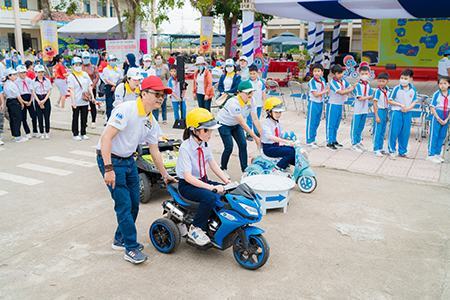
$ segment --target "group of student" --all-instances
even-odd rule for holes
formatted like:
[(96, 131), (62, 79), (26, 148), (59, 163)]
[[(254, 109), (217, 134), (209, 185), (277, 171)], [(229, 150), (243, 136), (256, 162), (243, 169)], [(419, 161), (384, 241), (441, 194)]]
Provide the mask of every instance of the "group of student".
[[(392, 89), (388, 88), (389, 76), (386, 72), (377, 75), (377, 88), (370, 87), (370, 69), (367, 65), (359, 67), (359, 81), (352, 86), (344, 77), (344, 69), (339, 65), (334, 65), (331, 69), (332, 78), (328, 84), (323, 77), (323, 66), (315, 63), (311, 68), (313, 77), (309, 82), (309, 90), (306, 132), (306, 140), (308, 147), (317, 148), (316, 138), (318, 128), (322, 119), (323, 108), (326, 108), (326, 133), (327, 147), (334, 151), (344, 146), (336, 140), (342, 117), (343, 107), (350, 96), (354, 96), (353, 114), (350, 133), (352, 150), (362, 152), (366, 150), (362, 143), (362, 135), (369, 111), (369, 106), (373, 104), (374, 121), (373, 144), (373, 151), (376, 156), (390, 155), (390, 157), (407, 157), (413, 112), (418, 106), (424, 104), (419, 102), (416, 89), (413, 84), (413, 72), (410, 68), (403, 70), (400, 77), (399, 84)], [(430, 134), (428, 149), (428, 160), (437, 163), (443, 162), (442, 154), (442, 147), (446, 137), (449, 120), (448, 93), (449, 77), (440, 76), (438, 84), (439, 88), (433, 95), (429, 104), (431, 113)], [(387, 130), (387, 149), (383, 148)]]

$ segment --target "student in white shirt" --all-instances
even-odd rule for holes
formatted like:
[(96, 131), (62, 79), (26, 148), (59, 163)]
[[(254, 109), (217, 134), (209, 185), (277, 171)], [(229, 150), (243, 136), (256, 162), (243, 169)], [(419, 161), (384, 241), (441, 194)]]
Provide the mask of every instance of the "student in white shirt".
[(252, 116), (252, 120), (259, 132), (261, 132), (261, 126), (256, 113), (256, 107), (253, 105), (251, 100), (253, 95), (254, 89), (252, 85), (249, 81), (241, 81), (238, 87), (238, 95), (227, 100), (224, 105), (219, 111), (217, 115), (218, 122), (222, 125), (219, 129), (219, 133), (224, 144), (224, 148), (221, 159), (221, 168), (226, 171), (228, 166), (229, 159), (233, 150), (233, 138), (238, 145), (241, 170), (243, 173), (247, 167), (248, 158), (247, 155), (247, 144), (244, 131), (250, 135), (258, 146), (260, 145), (260, 140), (252, 130), (246, 125), (246, 118), (250, 115)]
[(370, 85), (370, 68), (367, 66), (361, 66), (359, 69), (359, 74), (360, 78), (359, 82), (355, 86), (354, 94), (356, 99), (354, 104), (353, 115), (351, 126), (351, 134), (352, 150), (362, 153), (365, 149), (362, 143), (362, 133), (364, 129), (367, 117), (369, 105), (369, 101), (373, 100), (373, 91)]
[(143, 78), (141, 72), (139, 68), (129, 68), (126, 77), (125, 82), (120, 83), (116, 88), (114, 93), (115, 97), (113, 104), (114, 107), (124, 102), (129, 101), (135, 101), (139, 97), (140, 91), (139, 87), (140, 83)]
[[(260, 119), (262, 111), (263, 104), (266, 99), (265, 86), (265, 82), (259, 78), (258, 69), (257, 65), (252, 65), (249, 67), (250, 81), (255, 91), (254, 91), (252, 100), (253, 104), (256, 108), (257, 117)], [(247, 116), (247, 124), (249, 128), (253, 129), (256, 135), (260, 135), (259, 134), (255, 126), (253, 126), (253, 122), (251, 116)], [(247, 139), (251, 141), (252, 139), (248, 134)]]
[(25, 137), (21, 137), (21, 129), (20, 131), (22, 120), (22, 108), (25, 106), (20, 96), (20, 91), (18, 87), (16, 82), (18, 77), (16, 69), (11, 68), (7, 68), (5, 76), (6, 77), (3, 88), (6, 101), (6, 105), (8, 110), (10, 127), (11, 131), (13, 137), (15, 142), (23, 142), (29, 140)]
[(329, 92), (329, 88), (323, 76), (324, 72), (324, 69), (322, 65), (316, 62), (311, 68), (313, 75), (313, 79), (312, 77), (308, 84), (309, 89), (308, 106), (308, 112), (306, 122), (306, 142), (309, 147), (314, 148), (318, 148), (316, 141), (317, 130), (320, 124), (322, 118), (322, 114), (324, 102), (324, 96)]
[[(4, 145), (3, 139), (4, 123), (4, 116), (5, 102), (3, 90), (3, 84), (0, 84), (0, 146)], [(0, 63), (1, 65), (1, 61)]]
[(40, 137), (42, 139), (49, 139), (50, 125), (51, 106), (50, 101), (50, 94), (52, 87), (50, 80), (45, 77), (45, 68), (41, 65), (37, 65), (33, 68), (36, 74), (36, 77), (34, 81), (33, 90), (34, 105), (38, 122)]
[(446, 77), (450, 76), (450, 57), (449, 59), (450, 53), (450, 48), (446, 50), (445, 51), (443, 57), (438, 63), (438, 76), (441, 77)]
[(387, 86), (389, 79), (388, 73), (382, 72), (377, 77), (378, 86), (375, 91), (373, 100), (374, 102), (373, 107), (374, 111), (375, 123), (375, 131), (373, 135), (373, 150), (375, 155), (381, 157), (384, 153), (383, 147), (386, 130), (387, 125), (389, 104), (388, 103), (389, 87)]
[(114, 98), (114, 94), (116, 86), (123, 76), (122, 71), (118, 68), (117, 63), (117, 58), (113, 55), (108, 55), (108, 64), (103, 70), (102, 74), (100, 75), (101, 79), (105, 82), (105, 95), (106, 113), (107, 119), (109, 119), (113, 106)]
[(281, 170), (285, 170), (290, 165), (295, 165), (295, 150), (292, 146), (292, 141), (286, 140), (281, 138), (281, 127), (279, 122), (281, 115), (285, 110), (282, 100), (276, 97), (269, 97), (264, 104), (264, 109), (268, 116), (262, 121), (262, 131), (261, 142), (263, 151), (268, 157), (281, 158), (277, 164), (277, 167)]
[(437, 163), (442, 163), (444, 160), (441, 155), (442, 151), (442, 147), (446, 138), (450, 116), (449, 110), (450, 106), (449, 96), (450, 77), (441, 77), (439, 80), (439, 89), (433, 95), (430, 106), (432, 117), (430, 124), (430, 137), (428, 147), (428, 160)]
[(188, 238), (192, 240), (197, 244), (201, 246), (208, 244), (210, 240), (206, 233), (208, 220), (217, 200), (220, 199), (220, 193), (224, 191), (222, 184), (209, 180), (207, 174), (207, 165), (224, 184), (231, 183), (227, 176), (220, 168), (216, 161), (215, 161), (208, 143), (212, 135), (212, 131), (220, 126), (209, 111), (203, 108), (195, 108), (188, 113), (186, 119), (186, 127), (183, 137), (184, 140), (179, 150), (179, 154), (176, 166), (176, 171), (179, 182), (178, 188), (181, 195), (187, 199), (193, 201), (200, 203), (195, 215), (193, 222), (189, 229)]
[(114, 250), (125, 251), (124, 259), (134, 264), (140, 264), (148, 258), (142, 251), (144, 245), (137, 243), (137, 233), (135, 224), (139, 209), (139, 176), (134, 157), (134, 153), (138, 145), (144, 143), (149, 145), (150, 152), (156, 167), (161, 174), (166, 184), (174, 181), (165, 168), (158, 146), (160, 131), (159, 125), (150, 112), (160, 107), (166, 95), (171, 93), (170, 89), (164, 86), (160, 78), (152, 75), (142, 81), (140, 98), (135, 101), (125, 102), (115, 108), (100, 138), (97, 148), (97, 163), (100, 171), (114, 201), (114, 207), (118, 224), (112, 246)]
[(37, 124), (37, 119), (34, 105), (33, 104), (34, 100), (32, 96), (34, 87), (34, 83), (27, 75), (27, 68), (21, 64), (17, 68), (19, 78), (15, 81), (18, 86), (24, 106), (22, 110), (22, 125), (26, 134), (26, 136), (29, 140), (32, 137), (30, 129), (28, 125), (27, 118), (27, 112), (29, 113), (31, 118), (32, 122), (33, 137), (38, 137)]
[(145, 54), (143, 57), (143, 63), (142, 76), (143, 78), (147, 78), (149, 76), (154, 76), (156, 75), (156, 71), (155, 70), (152, 66), (152, 56), (149, 54)]
[(406, 69), (402, 71), (399, 82), (400, 84), (393, 89), (389, 97), (389, 102), (392, 111), (391, 116), (389, 134), (389, 152), (392, 158), (395, 158), (396, 148), (398, 141), (398, 156), (406, 158), (407, 156), (410, 134), (412, 118), (411, 117), (411, 111), (417, 103), (417, 93), (416, 89), (412, 83), (413, 75), (413, 71), (410, 69)]
[(82, 60), (78, 57), (74, 57), (72, 61), (73, 70), (72, 71), (68, 78), (68, 84), (70, 95), (72, 102), (72, 127), (73, 139), (78, 141), (90, 139), (89, 138), (86, 133), (89, 102), (94, 99), (92, 81), (88, 74), (82, 70)]

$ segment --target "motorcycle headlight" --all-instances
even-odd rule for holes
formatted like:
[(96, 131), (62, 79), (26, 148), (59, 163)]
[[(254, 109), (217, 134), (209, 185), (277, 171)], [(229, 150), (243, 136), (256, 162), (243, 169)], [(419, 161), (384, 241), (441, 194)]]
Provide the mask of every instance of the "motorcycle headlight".
[(258, 210), (255, 208), (242, 203), (238, 204), (249, 214), (254, 216), (258, 216)]

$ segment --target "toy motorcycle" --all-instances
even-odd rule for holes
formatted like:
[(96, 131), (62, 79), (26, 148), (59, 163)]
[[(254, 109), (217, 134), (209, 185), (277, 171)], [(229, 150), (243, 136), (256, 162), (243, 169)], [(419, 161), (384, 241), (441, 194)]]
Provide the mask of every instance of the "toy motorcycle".
[(192, 223), (199, 203), (187, 200), (181, 196), (178, 190), (178, 183), (166, 186), (173, 199), (165, 201), (162, 206), (165, 216), (153, 222), (149, 230), (150, 239), (153, 245), (161, 253), (171, 253), (175, 251), (180, 242), (182, 237), (186, 237), (187, 243), (201, 249), (215, 248), (224, 250), (232, 246), (234, 257), (238, 264), (246, 269), (255, 270), (263, 266), (268, 260), (270, 251), (269, 246), (263, 235), (264, 231), (260, 228), (249, 225), (260, 221), (262, 217), (259, 203), (253, 190), (246, 184), (237, 184), (225, 186), (225, 194), (218, 200), (208, 223), (208, 229), (206, 233), (212, 242), (204, 246), (198, 246), (187, 237), (187, 230)]

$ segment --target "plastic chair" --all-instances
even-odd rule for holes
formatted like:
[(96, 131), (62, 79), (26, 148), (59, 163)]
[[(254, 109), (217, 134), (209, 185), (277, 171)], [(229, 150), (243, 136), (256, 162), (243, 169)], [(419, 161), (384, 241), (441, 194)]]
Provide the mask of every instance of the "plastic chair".
[(304, 90), (301, 83), (297, 81), (288, 81), (288, 86), (291, 92), (290, 96), (292, 99), (296, 110), (299, 114), (299, 111), (297, 107), (297, 102), (300, 101), (304, 115), (306, 115), (306, 104), (305, 104), (308, 98), (308, 95)]
[(284, 97), (284, 93), (282, 92), (280, 87), (278, 83), (274, 80), (270, 79), (267, 79), (266, 82), (267, 91), (266, 94), (268, 96), (272, 96), (281, 97), (281, 101), (282, 100), (284, 105), (287, 107)]

